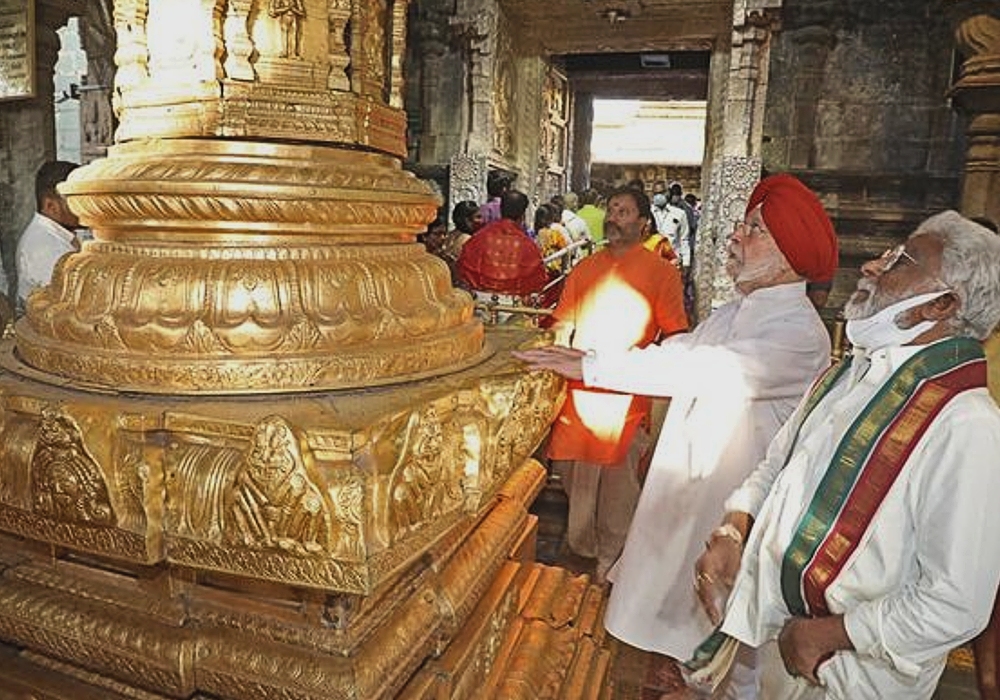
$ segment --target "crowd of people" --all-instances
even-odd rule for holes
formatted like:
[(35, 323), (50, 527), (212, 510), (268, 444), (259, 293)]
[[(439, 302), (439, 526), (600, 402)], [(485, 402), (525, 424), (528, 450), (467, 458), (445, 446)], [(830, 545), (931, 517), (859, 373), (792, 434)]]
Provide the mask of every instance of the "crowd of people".
[[(443, 211), (421, 237), (428, 251), (448, 263), (454, 284), (469, 291), (481, 302), (526, 307), (554, 307), (567, 275), (573, 267), (605, 245), (605, 216), (611, 198), (593, 190), (558, 194), (536, 205), (530, 219), (528, 196), (513, 188), (513, 179), (499, 171), (493, 171), (487, 181), (487, 199), (482, 205), (470, 200), (455, 203), (451, 216), (453, 226), (449, 230), (447, 212)], [(685, 198), (680, 183), (653, 182), (653, 205), (645, 218), (639, 243), (664, 259), (680, 271), (686, 311), (693, 313), (692, 252), (700, 212), (697, 199), (692, 193)], [(646, 184), (635, 180), (626, 187), (646, 194)]]

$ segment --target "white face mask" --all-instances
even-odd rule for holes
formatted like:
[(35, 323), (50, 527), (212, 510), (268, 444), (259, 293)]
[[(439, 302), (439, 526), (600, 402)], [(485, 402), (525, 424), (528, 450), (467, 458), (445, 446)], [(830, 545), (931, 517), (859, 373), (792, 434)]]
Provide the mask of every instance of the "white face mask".
[(654, 205), (659, 208), (664, 208), (667, 204), (667, 198), (665, 194), (659, 193), (654, 195), (652, 201)]
[(874, 351), (887, 347), (905, 345), (933, 327), (938, 322), (928, 320), (916, 324), (909, 328), (902, 328), (897, 325), (896, 320), (898, 316), (906, 311), (948, 294), (951, 290), (940, 290), (922, 294), (899, 301), (866, 318), (847, 320), (845, 329), (847, 337), (854, 346), (869, 351)]

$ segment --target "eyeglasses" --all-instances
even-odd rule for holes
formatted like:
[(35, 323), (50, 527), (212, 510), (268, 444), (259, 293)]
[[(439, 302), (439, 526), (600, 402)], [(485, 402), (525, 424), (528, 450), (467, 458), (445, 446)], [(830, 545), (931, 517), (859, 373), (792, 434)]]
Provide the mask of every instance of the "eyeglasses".
[(737, 232), (748, 231), (748, 237), (763, 235), (768, 235), (769, 231), (757, 222), (749, 223), (743, 220), (738, 219), (738, 220), (733, 221), (732, 233), (734, 236)]
[(905, 243), (903, 243), (887, 250), (880, 256), (879, 261), (883, 272), (887, 272), (892, 269), (902, 260), (906, 260), (916, 266), (922, 268), (921, 263), (916, 259), (906, 250)]
[[(894, 268), (900, 261), (905, 260), (920, 269), (926, 274), (928, 273), (926, 267), (906, 250), (905, 243), (902, 243), (885, 251), (878, 260), (880, 266), (880, 270), (879, 274), (885, 274)], [(945, 282), (938, 275), (929, 275), (930, 279), (944, 290), (951, 290), (952, 286)]]

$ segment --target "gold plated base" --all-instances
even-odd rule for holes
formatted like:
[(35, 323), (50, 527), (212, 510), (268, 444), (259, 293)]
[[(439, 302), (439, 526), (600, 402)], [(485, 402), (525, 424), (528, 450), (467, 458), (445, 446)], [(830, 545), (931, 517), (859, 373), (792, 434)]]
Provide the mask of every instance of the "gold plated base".
[(607, 662), (600, 630), (601, 590), (564, 571), (531, 564), (535, 523), (526, 511), (546, 479), (544, 469), (530, 457), (563, 400), (562, 382), (549, 373), (525, 374), (507, 351), (543, 340), (530, 330), (496, 330), (490, 340), (501, 352), (476, 367), (428, 382), (354, 392), (205, 399), (117, 395), (42, 384), (14, 374), (0, 374), (0, 462), (0, 637), (12, 647), (0, 650), (6, 676), (0, 698), (189, 698), (260, 699), (491, 698), (588, 697), (594, 674), (602, 681)]
[(473, 365), (488, 355), (469, 295), (452, 287), (447, 267), (413, 241), (439, 205), (426, 186), (388, 156), (335, 147), (214, 140), (178, 139), (127, 143), (112, 148), (108, 157), (75, 171), (62, 188), (81, 220), (92, 228), (97, 239), (61, 261), (50, 285), (31, 296), (17, 330), (18, 355), (27, 365), (50, 375), (118, 390), (165, 394), (218, 394), (307, 391), (363, 387), (426, 378)]

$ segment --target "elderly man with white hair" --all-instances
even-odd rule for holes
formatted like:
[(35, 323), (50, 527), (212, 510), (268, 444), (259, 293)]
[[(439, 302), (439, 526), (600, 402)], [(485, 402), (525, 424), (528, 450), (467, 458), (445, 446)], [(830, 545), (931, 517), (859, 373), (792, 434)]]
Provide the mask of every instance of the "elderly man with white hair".
[(1000, 519), (994, 496), (1000, 491), (1000, 412), (986, 390), (986, 368), (980, 343), (1000, 321), (1000, 237), (950, 210), (926, 220), (904, 243), (862, 266), (863, 277), (844, 310), (854, 353), (819, 379), (772, 443), (756, 471), (727, 499), (722, 529), (731, 536), (713, 538), (696, 566), (696, 587), (709, 615), (719, 620), (718, 604), (736, 578), (719, 630), (704, 643), (689, 664), (693, 681), (711, 685), (723, 676), (737, 642), (759, 649), (759, 697), (769, 700), (919, 700), (931, 698), (950, 650), (973, 637), (987, 624), (1000, 577), (1000, 550), (994, 542)]

